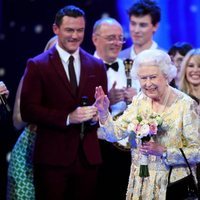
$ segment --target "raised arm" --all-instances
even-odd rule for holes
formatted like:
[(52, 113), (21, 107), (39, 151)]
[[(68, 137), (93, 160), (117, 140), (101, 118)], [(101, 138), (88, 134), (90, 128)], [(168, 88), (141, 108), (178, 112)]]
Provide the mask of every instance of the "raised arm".
[(97, 86), (99, 87), (96, 87), (95, 96), (96, 102), (95, 100), (95, 105), (97, 108), (100, 122), (103, 124), (104, 124), (108, 116), (109, 111), (108, 110), (110, 103), (109, 98), (108, 100), (107, 94), (106, 96), (101, 86)]

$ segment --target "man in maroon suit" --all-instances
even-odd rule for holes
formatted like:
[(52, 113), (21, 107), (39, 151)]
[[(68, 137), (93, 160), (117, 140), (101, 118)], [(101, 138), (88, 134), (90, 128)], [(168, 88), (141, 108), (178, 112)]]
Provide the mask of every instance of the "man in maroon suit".
[(104, 90), (107, 90), (107, 76), (103, 62), (95, 58), (79, 47), (82, 42), (84, 37), (85, 23), (85, 15), (82, 10), (74, 6), (66, 6), (57, 12), (53, 26), (53, 31), (58, 37), (58, 43), (51, 49), (33, 58), (28, 60), (25, 73), (21, 97), (21, 112), (23, 120), (37, 125), (37, 136), (34, 153), (34, 178), (36, 190), (36, 200), (43, 200), (95, 200), (95, 189), (97, 170), (99, 165), (102, 161), (96, 131), (98, 126), (96, 113), (98, 112), (93, 105), (95, 101), (94, 96), (96, 86), (102, 85)]

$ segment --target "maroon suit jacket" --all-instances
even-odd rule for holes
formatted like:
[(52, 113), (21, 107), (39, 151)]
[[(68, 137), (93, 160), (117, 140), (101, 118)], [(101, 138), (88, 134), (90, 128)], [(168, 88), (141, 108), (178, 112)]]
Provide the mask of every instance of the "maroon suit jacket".
[[(95, 92), (95, 87), (101, 85), (106, 92), (107, 90), (107, 77), (105, 68), (103, 62), (95, 58), (80, 48), (80, 56), (81, 68), (80, 81), (78, 91), (78, 95), (74, 96), (70, 88), (70, 84), (56, 48), (55, 47), (41, 54), (34, 58), (28, 60), (26, 70), (24, 75), (24, 79), (21, 96), (21, 111), (22, 119), (27, 122), (37, 124), (37, 135), (34, 154), (34, 161), (37, 163), (55, 165), (66, 166), (73, 162), (76, 158), (80, 142), (80, 124), (73, 124), (66, 127), (66, 122), (68, 114), (75, 110), (80, 104), (82, 96), (87, 96), (89, 101), (89, 105), (93, 104), (95, 100), (94, 96)], [(90, 125), (85, 132), (85, 136), (82, 142), (83, 146), (83, 150), (89, 163), (92, 164), (97, 164), (101, 163), (101, 157), (99, 145), (97, 137), (97, 131), (98, 123), (95, 125)]]

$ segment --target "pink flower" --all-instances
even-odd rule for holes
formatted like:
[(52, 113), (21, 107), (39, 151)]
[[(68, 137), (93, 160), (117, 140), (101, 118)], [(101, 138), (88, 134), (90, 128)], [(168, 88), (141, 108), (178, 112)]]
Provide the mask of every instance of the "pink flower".
[(140, 138), (142, 138), (148, 136), (150, 132), (150, 128), (148, 124), (143, 124), (145, 125), (142, 125), (140, 129), (135, 133), (137, 133), (137, 137)]
[(157, 124), (150, 124), (149, 127), (150, 127), (150, 131), (149, 134), (152, 135), (156, 135), (157, 133), (158, 127), (157, 129)]
[(137, 128), (133, 131), (138, 132), (141, 128), (142, 127), (141, 124), (137, 124), (136, 127)]

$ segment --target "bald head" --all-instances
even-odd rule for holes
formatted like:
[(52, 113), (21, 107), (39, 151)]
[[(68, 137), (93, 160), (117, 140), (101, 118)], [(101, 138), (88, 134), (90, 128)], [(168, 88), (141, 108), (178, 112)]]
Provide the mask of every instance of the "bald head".
[(112, 18), (103, 18), (95, 22), (93, 29), (93, 37), (92, 35), (93, 44), (94, 44), (96, 48), (96, 52), (99, 57), (103, 60), (108, 63), (110, 63), (114, 62), (117, 58), (124, 42), (123, 31), (121, 24), (116, 20)]
[(107, 26), (111, 25), (110, 26), (114, 25), (120, 27), (122, 30), (122, 27), (120, 23), (116, 20), (113, 18), (107, 17), (109, 18), (102, 18), (95, 22), (94, 26), (93, 27), (93, 34), (96, 33), (98, 33), (100, 30), (102, 25), (109, 25)]

